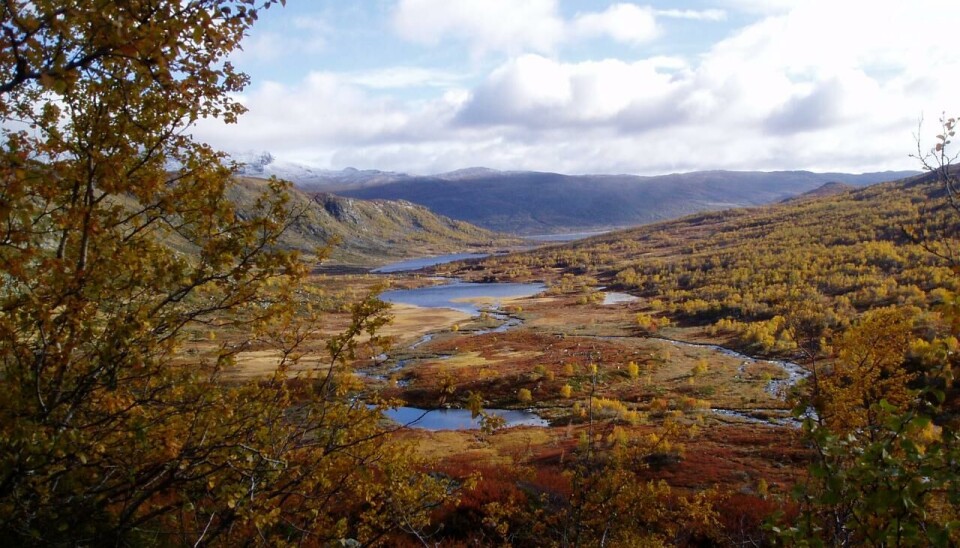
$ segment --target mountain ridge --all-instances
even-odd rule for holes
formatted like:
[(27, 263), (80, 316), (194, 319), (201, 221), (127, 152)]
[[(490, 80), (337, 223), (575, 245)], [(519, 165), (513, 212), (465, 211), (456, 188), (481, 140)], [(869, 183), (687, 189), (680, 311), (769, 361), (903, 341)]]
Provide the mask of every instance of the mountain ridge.
[(416, 175), (371, 169), (321, 170), (278, 160), (268, 152), (234, 155), (236, 161), (246, 161), (238, 173), (264, 177), (273, 176), (292, 181), (300, 190), (311, 194), (328, 192), (347, 197), (370, 199), (403, 200), (424, 206), (437, 214), (467, 222), (490, 230), (524, 235), (590, 231), (633, 226), (680, 217), (692, 213), (775, 203), (811, 192), (827, 183), (840, 183), (859, 187), (916, 175), (917, 171), (895, 171), (855, 174), (798, 170), (761, 172), (756, 171), (712, 170), (657, 175), (605, 174), (571, 175), (545, 171), (503, 171), (477, 166), (431, 175)]
[[(289, 207), (301, 213), (279, 240), (282, 247), (311, 253), (319, 247), (338, 242), (331, 250), (328, 263), (361, 266), (374, 266), (397, 260), (426, 255), (462, 252), (466, 250), (491, 251), (518, 244), (517, 240), (450, 218), (434, 214), (425, 207), (407, 201), (367, 200), (339, 196), (328, 193), (309, 194), (291, 187)], [(238, 177), (228, 193), (240, 214), (251, 208), (267, 182), (264, 178)]]
[(904, 178), (917, 172), (887, 172), (862, 174), (818, 173), (803, 171), (768, 172), (741, 172), (717, 170), (654, 176), (615, 175), (567, 175), (545, 172), (500, 172), (450, 179), (438, 177), (412, 177), (383, 184), (338, 190), (340, 195), (362, 198), (400, 199), (420, 204), (439, 214), (458, 219), (495, 231), (526, 234), (592, 230), (637, 225), (674, 218), (697, 212), (774, 203), (810, 191), (828, 182), (838, 182), (860, 186)]

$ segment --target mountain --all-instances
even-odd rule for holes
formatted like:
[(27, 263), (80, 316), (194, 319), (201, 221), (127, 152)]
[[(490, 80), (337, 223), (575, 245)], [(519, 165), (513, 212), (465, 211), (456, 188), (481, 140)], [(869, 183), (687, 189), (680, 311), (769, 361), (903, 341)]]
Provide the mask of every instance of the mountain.
[[(940, 297), (924, 294), (945, 285), (952, 290), (960, 286), (948, 264), (938, 256), (952, 254), (953, 236), (960, 228), (960, 218), (950, 206), (935, 173), (848, 191), (755, 207), (708, 212), (604, 234), (571, 243), (486, 259), (481, 265), (459, 270), (460, 265), (449, 265), (453, 274), (470, 280), (476, 277), (513, 280), (512, 272), (526, 272), (534, 278), (552, 280), (566, 274), (595, 276), (599, 285), (628, 290), (640, 296), (663, 300), (665, 308), (685, 320), (714, 320), (725, 317), (766, 320), (800, 301), (809, 304), (809, 293), (830, 304), (829, 310), (853, 314), (868, 308), (904, 302), (923, 307), (936, 302)], [(930, 239), (924, 243), (916, 240), (921, 234)]]
[[(309, 195), (294, 188), (291, 192), (290, 208), (304, 212), (280, 239), (284, 247), (311, 252), (329, 242), (338, 241), (330, 259), (331, 263), (370, 266), (410, 257), (476, 250), (493, 250), (516, 244), (517, 241), (470, 224), (434, 214), (422, 206), (403, 201), (367, 200), (341, 197), (324, 193)], [(227, 194), (236, 204), (240, 215), (251, 208), (267, 181), (262, 179), (238, 176), (237, 183)]]
[(361, 188), (371, 185), (379, 185), (410, 178), (411, 176), (401, 173), (372, 170), (360, 170), (348, 167), (342, 170), (325, 170), (298, 163), (275, 158), (269, 151), (230, 154), (232, 160), (241, 164), (235, 172), (241, 176), (264, 178), (275, 177), (296, 183), (300, 189), (310, 192), (322, 192), (353, 188)]
[[(601, 235), (571, 243), (485, 259), (478, 263), (440, 265), (435, 272), (469, 281), (542, 281), (556, 288), (603, 287), (640, 297), (629, 309), (646, 322), (641, 329), (655, 332), (664, 317), (695, 340), (719, 341), (753, 355), (790, 355), (831, 352), (821, 346), (823, 340), (842, 341), (837, 335), (868, 317), (866, 312), (901, 315), (900, 334), (913, 326), (906, 340), (914, 340), (907, 354), (895, 358), (918, 379), (940, 379), (932, 364), (947, 364), (944, 375), (957, 376), (960, 368), (951, 357), (955, 344), (955, 302), (960, 286), (956, 268), (960, 217), (937, 172), (834, 194), (756, 207), (703, 213)], [(956, 421), (960, 414), (960, 385), (948, 385), (944, 404)], [(890, 335), (881, 334), (862, 341), (872, 346)]]
[(277, 159), (268, 152), (233, 154), (233, 160), (244, 163), (238, 174), (257, 177), (276, 176), (294, 183), (307, 193), (334, 192), (340, 195), (365, 199), (404, 200), (422, 205), (439, 214), (472, 223), (491, 230), (521, 234), (537, 234), (619, 228), (679, 217), (696, 212), (774, 203), (812, 191), (827, 183), (839, 183), (858, 187), (907, 177), (917, 172), (886, 172), (861, 174), (819, 173), (804, 171), (756, 172), (706, 171), (654, 176), (612, 175), (567, 175), (547, 172), (501, 171), (480, 167), (473, 167), (440, 174), (423, 176), (387, 171), (354, 169), (326, 170)]
[(592, 230), (636, 225), (677, 217), (696, 212), (772, 203), (813, 190), (829, 181), (859, 186), (902, 178), (916, 172), (886, 172), (861, 175), (799, 171), (761, 172), (709, 171), (644, 177), (629, 175), (567, 175), (543, 172), (504, 172), (473, 168), (467, 170), (427, 177), (411, 176), (395, 179), (383, 184), (369, 184), (337, 191), (343, 195), (367, 199), (405, 200), (423, 205), (440, 214), (459, 219), (493, 230), (523, 234)]
[(828, 182), (817, 188), (783, 200), (785, 202), (797, 201), (826, 196), (830, 196), (853, 190), (857, 188), (856, 186), (849, 184), (837, 182)]
[(565, 275), (584, 275), (595, 279), (597, 285), (624, 290), (645, 298), (683, 324), (710, 325), (724, 318), (741, 322), (766, 322), (778, 315), (786, 317), (805, 306), (815, 307), (827, 316), (823, 325), (844, 327), (862, 311), (900, 303), (932, 310), (945, 301), (942, 289), (960, 291), (960, 284), (946, 257), (954, 257), (960, 219), (933, 173), (901, 180), (840, 193), (756, 207), (703, 213), (596, 236), (567, 244), (485, 259), (480, 265), (445, 265), (445, 273), (469, 280), (486, 279), (525, 281), (525, 277), (553, 282)]

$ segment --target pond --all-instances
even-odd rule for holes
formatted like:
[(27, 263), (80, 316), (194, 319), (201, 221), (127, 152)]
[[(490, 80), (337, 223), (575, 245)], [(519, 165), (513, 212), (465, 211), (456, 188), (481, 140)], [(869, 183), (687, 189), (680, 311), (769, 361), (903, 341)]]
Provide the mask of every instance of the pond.
[(537, 242), (569, 242), (587, 238), (607, 233), (610, 230), (602, 230), (600, 231), (589, 231), (568, 233), (546, 234), (524, 236), (524, 239)]
[(496, 300), (510, 298), (532, 296), (544, 290), (545, 286), (540, 283), (477, 283), (455, 280), (448, 284), (411, 289), (394, 290), (383, 292), (379, 297), (382, 301), (399, 304), (405, 304), (429, 308), (448, 308), (460, 311), (472, 315), (478, 315), (481, 308), (487, 308), (483, 305), (468, 301), (479, 299)]
[(611, 305), (634, 302), (640, 299), (637, 297), (626, 293), (614, 292), (604, 292), (604, 296), (603, 305)]
[[(395, 422), (414, 428), (437, 431), (442, 430), (471, 430), (480, 428), (479, 418), (472, 418), (470, 410), (462, 409), (443, 409), (427, 410), (411, 407), (399, 407), (384, 411), (384, 415)], [(487, 409), (488, 413), (504, 418), (506, 427), (521, 426), (536, 426), (541, 427), (548, 426), (548, 422), (532, 412), (519, 410)]]
[(485, 258), (490, 254), (464, 253), (452, 254), (429, 257), (422, 257), (394, 263), (390, 264), (371, 270), (374, 273), (394, 273), (414, 271), (431, 266), (463, 260)]

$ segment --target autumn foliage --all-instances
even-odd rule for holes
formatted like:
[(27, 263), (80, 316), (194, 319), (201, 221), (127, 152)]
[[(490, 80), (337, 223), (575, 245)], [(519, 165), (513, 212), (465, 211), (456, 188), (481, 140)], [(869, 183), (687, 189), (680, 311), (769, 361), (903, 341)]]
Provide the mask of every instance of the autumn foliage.
[[(355, 305), (350, 329), (329, 342), (329, 361), (318, 363), (315, 377), (291, 385), (285, 372), (301, 358), (297, 348), (317, 331), (319, 318), (303, 313), (297, 289), (310, 265), (297, 254), (278, 249), (277, 238), (298, 213), (289, 207), (282, 182), (270, 182), (249, 214), (238, 216), (225, 194), (233, 183), (223, 156), (190, 139), (189, 125), (203, 116), (233, 121), (244, 109), (230, 97), (247, 82), (225, 59), (262, 10), (276, 3), (272, 0), (96, 1), (15, 1), (0, 6), (0, 116), (0, 379), (0, 537), (5, 545), (235, 544), (240, 539), (268, 544), (317, 543), (353, 538), (373, 543), (398, 525), (413, 531), (425, 522), (425, 509), (450, 495), (444, 483), (420, 474), (414, 463), (383, 442), (378, 411), (351, 399), (348, 365), (358, 336), (382, 326), (384, 305), (372, 299)], [(238, 354), (253, 344), (276, 355), (276, 374), (259, 382), (229, 383), (224, 376)], [(217, 342), (199, 352), (183, 352), (187, 332), (242, 332), (241, 343)]]

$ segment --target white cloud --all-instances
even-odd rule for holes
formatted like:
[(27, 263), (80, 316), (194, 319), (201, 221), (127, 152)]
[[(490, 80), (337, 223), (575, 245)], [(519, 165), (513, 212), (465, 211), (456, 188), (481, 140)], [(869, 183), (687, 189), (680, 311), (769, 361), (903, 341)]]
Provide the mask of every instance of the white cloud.
[(381, 69), (343, 74), (344, 80), (350, 83), (373, 89), (392, 89), (416, 87), (426, 87), (447, 88), (452, 87), (469, 78), (470, 74), (465, 74), (413, 66), (397, 66)]
[(613, 5), (603, 12), (578, 14), (570, 24), (570, 32), (572, 36), (583, 38), (609, 37), (618, 42), (629, 44), (641, 44), (654, 39), (659, 34), (653, 10), (648, 7), (641, 7), (634, 4), (622, 3)]
[[(399, 25), (400, 8), (437, 9), (436, 20), (407, 20), (407, 31), (426, 42), (461, 38), (478, 51), (515, 51), (472, 88), (465, 87), (474, 79), (425, 67), (404, 66), (364, 72), (314, 73), (296, 85), (261, 85), (242, 99), (250, 109), (236, 129), (203, 124), (196, 132), (227, 150), (268, 149), (281, 158), (318, 162), (321, 167), (341, 168), (348, 165), (426, 173), (479, 164), (502, 169), (538, 169), (576, 173), (620, 172), (651, 173), (699, 169), (803, 169), (855, 171), (917, 167), (907, 158), (919, 115), (934, 119), (942, 110), (960, 114), (960, 59), (949, 40), (960, 19), (950, 0), (921, 0), (908, 4), (892, 0), (830, 2), (812, 0), (739, 29), (696, 58), (654, 57), (624, 60), (612, 58), (569, 62), (556, 54), (560, 39), (571, 39), (578, 24), (582, 33), (617, 38), (607, 14), (616, 9), (653, 18), (674, 16), (619, 4), (603, 12), (559, 19), (554, 2), (464, 2), (479, 10), (455, 17), (437, 0), (410, 0), (402, 3), (393, 22)], [(520, 8), (545, 15), (562, 32), (512, 24)], [(392, 90), (414, 86), (431, 89), (427, 99), (416, 100), (390, 95)], [(628, 43), (650, 35), (625, 29), (619, 40)], [(496, 8), (494, 15), (483, 15), (480, 6)]]
[[(514, 55), (532, 52), (544, 54), (553, 53), (563, 44), (579, 40), (608, 38), (621, 43), (634, 45), (646, 43), (657, 37), (660, 32), (656, 22), (656, 13), (651, 7), (630, 3), (617, 3), (600, 12), (580, 12), (568, 21), (560, 15), (556, 0), (400, 0), (393, 14), (393, 27), (400, 37), (408, 41), (428, 46), (435, 46), (447, 40), (465, 42), (475, 56), (496, 52)], [(689, 10), (665, 10), (663, 16), (705, 19), (715, 19), (722, 16), (722, 10), (693, 11)]]
[(443, 130), (444, 120), (451, 118), (456, 106), (456, 94), (450, 93), (428, 104), (412, 105), (381, 96), (369, 94), (340, 75), (313, 72), (295, 86), (266, 82), (252, 92), (238, 97), (240, 102), (249, 109), (236, 125), (225, 125), (216, 120), (201, 120), (195, 128), (195, 136), (228, 151), (268, 150), (285, 159), (313, 162), (328, 162), (331, 147), (361, 147), (384, 141), (417, 141)]
[(720, 0), (726, 5), (735, 10), (753, 14), (761, 14), (766, 15), (786, 13), (795, 8), (800, 6), (808, 0)]
[(726, 19), (727, 13), (721, 9), (694, 10), (686, 9), (664, 9), (662, 10), (656, 10), (655, 13), (658, 17), (704, 21), (722, 21)]
[(657, 68), (665, 66), (683, 66), (680, 60), (659, 58), (632, 63), (615, 60), (566, 64), (533, 54), (514, 59), (495, 70), (475, 92), (461, 111), (458, 120), (467, 126), (502, 125), (521, 127), (555, 128), (590, 125), (612, 125), (635, 124), (641, 121), (640, 113), (652, 107), (663, 107), (677, 86), (672, 72), (662, 72)]
[(393, 26), (397, 33), (406, 40), (426, 45), (436, 45), (447, 38), (468, 42), (475, 54), (482, 54), (492, 51), (517, 52), (526, 51), (551, 52), (561, 40), (564, 32), (564, 25), (557, 13), (556, 0), (528, 0), (520, 2), (508, 0), (400, 0), (393, 16)]

